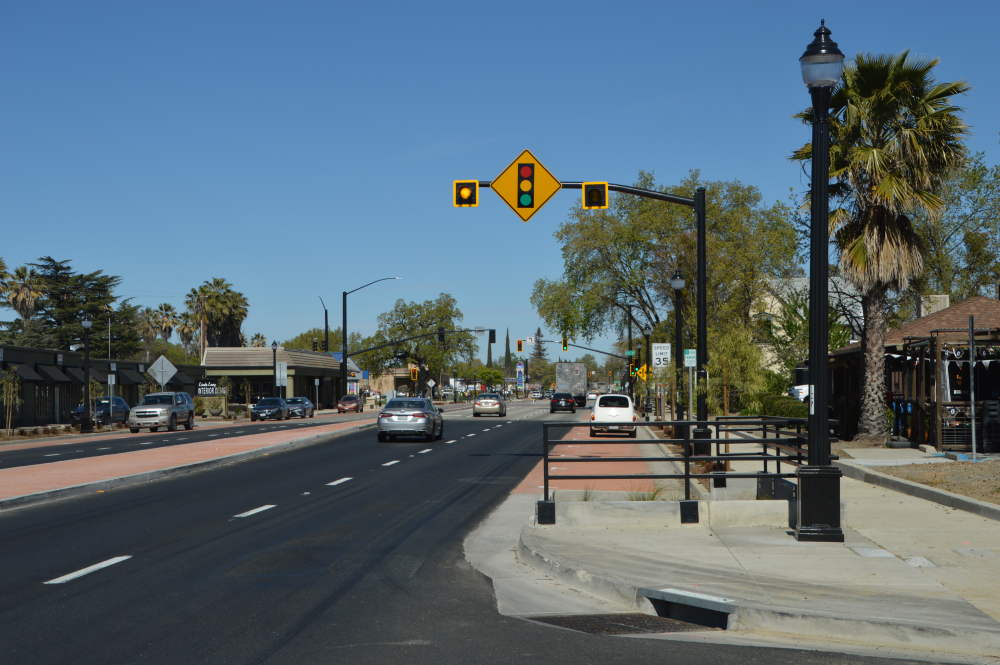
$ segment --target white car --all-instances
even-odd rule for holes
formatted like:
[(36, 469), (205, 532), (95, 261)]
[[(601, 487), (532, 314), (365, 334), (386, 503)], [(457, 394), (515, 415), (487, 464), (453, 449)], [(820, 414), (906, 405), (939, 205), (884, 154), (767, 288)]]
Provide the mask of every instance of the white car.
[(535, 391), (531, 393), (530, 397), (533, 399), (541, 399), (542, 395), (542, 393), (538, 391)]
[(595, 437), (598, 432), (626, 432), (631, 439), (636, 437), (636, 424), (637, 418), (631, 398), (626, 395), (600, 395), (592, 410), (591, 423), (611, 423), (598, 426), (590, 425), (590, 436)]
[(795, 400), (804, 402), (808, 401), (809, 391), (809, 386), (806, 384), (794, 386), (788, 390), (788, 394)]
[(590, 391), (587, 395), (587, 399), (588, 401), (595, 400), (599, 397), (598, 393), (594, 391)]

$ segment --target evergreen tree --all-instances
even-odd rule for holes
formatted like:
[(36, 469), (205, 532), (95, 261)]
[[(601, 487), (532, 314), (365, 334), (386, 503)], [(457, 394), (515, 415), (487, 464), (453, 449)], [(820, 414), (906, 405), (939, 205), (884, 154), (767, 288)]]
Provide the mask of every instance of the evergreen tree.
[(102, 270), (87, 274), (76, 273), (70, 266), (70, 260), (59, 261), (47, 256), (39, 259), (39, 263), (28, 264), (36, 269), (41, 280), (44, 295), (38, 302), (35, 322), (52, 341), (52, 347), (61, 350), (68, 350), (83, 343), (83, 329), (80, 318), (81, 312), (85, 311), (91, 315), (93, 323), (90, 333), (91, 341), (102, 339), (107, 340), (108, 312), (115, 300), (113, 290), (121, 281), (121, 277), (105, 275)]
[(509, 328), (508, 328), (506, 333), (505, 352), (503, 368), (505, 376), (513, 376), (513, 366), (511, 353), (510, 349)]
[(492, 369), (493, 365), (492, 356), (492, 345), (488, 343), (487, 344), (488, 351), (487, 356), (487, 361), (486, 368)]
[(535, 336), (535, 343), (531, 352), (530, 358), (532, 362), (541, 361), (548, 362), (548, 358), (544, 343), (541, 342), (542, 334), (540, 327), (538, 327)]

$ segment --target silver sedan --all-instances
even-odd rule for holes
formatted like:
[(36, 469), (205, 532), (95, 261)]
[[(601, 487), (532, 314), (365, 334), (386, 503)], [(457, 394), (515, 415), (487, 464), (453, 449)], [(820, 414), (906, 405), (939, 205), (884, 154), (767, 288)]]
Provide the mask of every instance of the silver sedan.
[(430, 400), (423, 398), (393, 398), (387, 403), (377, 417), (377, 437), (379, 442), (394, 441), (400, 436), (418, 436), (429, 442), (443, 437), (444, 422), (442, 409), (435, 408)]
[(500, 417), (506, 417), (506, 406), (501, 396), (496, 393), (481, 393), (475, 400), (473, 404), (473, 416), (478, 417), (484, 414), (495, 414)]
[(289, 407), (289, 418), (296, 416), (303, 418), (310, 417), (314, 417), (314, 405), (308, 398), (300, 397), (292, 397), (285, 400)]

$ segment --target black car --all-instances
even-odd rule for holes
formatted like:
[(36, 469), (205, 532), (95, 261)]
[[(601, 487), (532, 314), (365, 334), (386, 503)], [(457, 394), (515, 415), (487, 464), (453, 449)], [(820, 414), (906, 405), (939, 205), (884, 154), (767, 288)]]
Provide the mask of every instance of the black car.
[(290, 417), (290, 412), (289, 405), (281, 398), (262, 398), (251, 408), (250, 415), (251, 421), (271, 419), (280, 420)]
[(575, 414), (576, 408), (576, 403), (573, 397), (570, 393), (554, 393), (551, 398), (550, 403), (550, 413), (554, 413), (556, 411), (569, 411)]
[(290, 417), (294, 416), (298, 416), (302, 418), (310, 417), (314, 417), (314, 405), (309, 399), (302, 397), (290, 397), (285, 400), (290, 410)]
[[(126, 422), (129, 415), (130, 408), (122, 397), (98, 397), (92, 400), (93, 404), (92, 416), (95, 424), (109, 425), (113, 422)], [(71, 414), (71, 425), (80, 425), (84, 414), (84, 404), (79, 404)]]

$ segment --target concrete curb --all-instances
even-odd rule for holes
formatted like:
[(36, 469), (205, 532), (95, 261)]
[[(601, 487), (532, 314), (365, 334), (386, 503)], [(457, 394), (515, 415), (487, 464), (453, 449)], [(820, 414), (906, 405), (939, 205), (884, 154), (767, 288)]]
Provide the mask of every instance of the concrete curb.
[(727, 630), (751, 633), (768, 633), (799, 638), (804, 635), (871, 647), (876, 646), (942, 651), (942, 643), (961, 645), (953, 653), (1000, 656), (1000, 631), (968, 629), (956, 626), (946, 626), (808, 612), (791, 608), (758, 606), (727, 599), (725, 606), (708, 605), (651, 588), (641, 587), (611, 575), (593, 573), (562, 557), (545, 552), (538, 544), (530, 527), (524, 527), (518, 542), (518, 556), (520, 561), (565, 584), (594, 596), (652, 615), (658, 614), (649, 598), (674, 602), (681, 601), (696, 607), (703, 606), (716, 611), (729, 611)]
[(327, 438), (375, 427), (377, 423), (368, 423), (331, 432), (317, 434), (249, 451), (245, 451), (209, 460), (93, 482), (4, 499), (0, 501), (0, 512), (6, 511), (39, 503), (78, 496), (100, 490), (108, 490), (213, 468), (250, 459), (272, 453), (313, 444)]
[(879, 486), (960, 510), (966, 511), (987, 518), (1000, 521), (1000, 505), (977, 500), (944, 490), (938, 489), (879, 472), (871, 468), (855, 464), (842, 460), (833, 461), (847, 477)]

